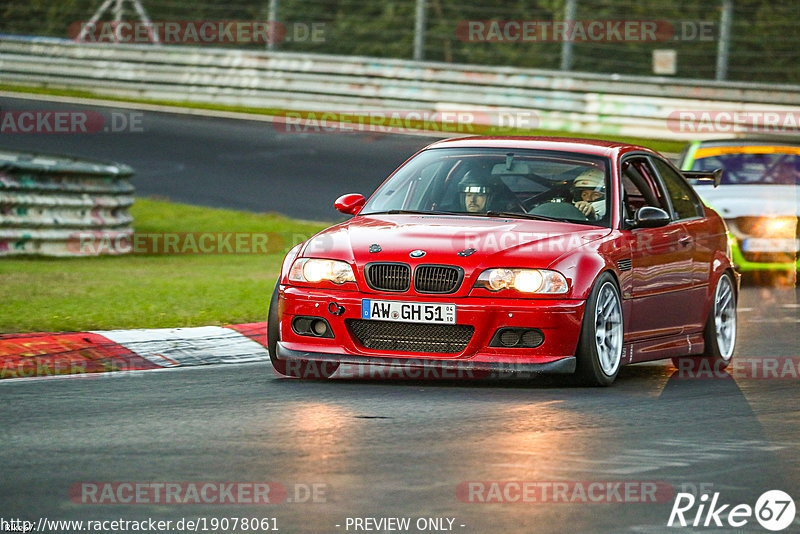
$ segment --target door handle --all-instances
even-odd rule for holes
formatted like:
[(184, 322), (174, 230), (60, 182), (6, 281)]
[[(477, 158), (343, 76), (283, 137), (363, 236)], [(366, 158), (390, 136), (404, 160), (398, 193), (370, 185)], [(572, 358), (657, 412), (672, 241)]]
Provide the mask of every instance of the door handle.
[(692, 241), (692, 237), (690, 236), (684, 236), (679, 239), (679, 243), (684, 246), (688, 246), (690, 245)]

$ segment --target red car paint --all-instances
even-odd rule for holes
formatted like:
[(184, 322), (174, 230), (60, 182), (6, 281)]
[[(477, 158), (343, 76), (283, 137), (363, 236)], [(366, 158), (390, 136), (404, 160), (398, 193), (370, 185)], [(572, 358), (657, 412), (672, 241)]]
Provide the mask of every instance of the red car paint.
[[(279, 354), (318, 355), (350, 362), (411, 358), (417, 360), (545, 364), (573, 357), (577, 349), (586, 300), (598, 276), (607, 271), (616, 279), (622, 298), (624, 325), (622, 364), (703, 353), (704, 345), (703, 330), (718, 278), (726, 271), (732, 272), (732, 263), (726, 250), (727, 238), (724, 222), (712, 209), (705, 207), (703, 216), (673, 221), (663, 227), (626, 229), (622, 205), (621, 164), (627, 156), (663, 158), (647, 148), (615, 142), (559, 138), (497, 137), (440, 141), (419, 152), (441, 148), (475, 148), (532, 149), (599, 156), (608, 160), (610, 171), (609, 227), (563, 222), (461, 215), (390, 214), (358, 215), (362, 207), (353, 194), (339, 201), (338, 209), (355, 213), (354, 218), (323, 231), (292, 251), (285, 260), (279, 282)], [(358, 344), (345, 324), (346, 319), (360, 319), (361, 300), (365, 298), (411, 302), (456, 303), (458, 324), (474, 325), (475, 332), (464, 351), (451, 354), (372, 350)], [(419, 294), (412, 288), (404, 292), (380, 293), (365, 284), (364, 265), (375, 261), (408, 263), (412, 269), (419, 264), (457, 265), (464, 270), (464, 281), (456, 292), (444, 295)], [(559, 295), (531, 295), (512, 290), (494, 292), (473, 286), (483, 269), (499, 267), (538, 268), (558, 271), (567, 279), (569, 291)], [(354, 269), (356, 281), (342, 284), (290, 282), (287, 274), (295, 258), (310, 257), (344, 260)], [(536, 327), (544, 333), (544, 342), (536, 348), (489, 347), (489, 341), (499, 327)], [(336, 336), (330, 339), (297, 335), (290, 325), (294, 316), (323, 316)], [(477, 250), (466, 258), (457, 255), (472, 243)], [(408, 257), (416, 248), (428, 252), (422, 259)], [(379, 253), (369, 251), (371, 244), (380, 244)], [(337, 314), (328, 310), (335, 302)]]

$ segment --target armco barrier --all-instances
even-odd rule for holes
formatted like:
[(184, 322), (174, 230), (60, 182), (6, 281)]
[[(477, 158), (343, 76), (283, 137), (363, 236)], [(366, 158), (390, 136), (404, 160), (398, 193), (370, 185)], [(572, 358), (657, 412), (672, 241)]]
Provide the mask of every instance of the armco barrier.
[(131, 167), (49, 155), (18, 153), (0, 150), (0, 256), (25, 255), (71, 256), (85, 254), (75, 242), (74, 237), (79, 232), (91, 232), (95, 238), (109, 237), (107, 246), (95, 249), (108, 254), (124, 253), (128, 248), (120, 250), (117, 244), (128, 242), (133, 231), (131, 227), (132, 219), (128, 209), (134, 202), (133, 193), (134, 189), (129, 180), (133, 173)]
[(516, 124), (576, 133), (639, 136), (670, 139), (698, 138), (698, 133), (677, 131), (667, 120), (677, 111), (742, 112), (782, 111), (800, 113), (800, 86), (721, 82), (618, 75), (607, 75), (371, 58), (178, 46), (156, 46), (148, 44), (89, 44), (57, 39), (2, 36), (0, 40), (0, 83), (87, 90), (99, 95), (237, 106), (343, 112), (392, 110), (405, 111), (444, 111), (459, 110), (480, 112), (492, 124), (506, 124), (503, 113), (536, 118), (536, 124)]

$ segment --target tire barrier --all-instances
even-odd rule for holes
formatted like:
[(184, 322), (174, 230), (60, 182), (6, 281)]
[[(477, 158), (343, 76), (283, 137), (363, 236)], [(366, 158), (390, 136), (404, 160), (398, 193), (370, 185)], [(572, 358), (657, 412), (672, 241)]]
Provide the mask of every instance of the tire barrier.
[(42, 154), (20, 153), (0, 150), (0, 257), (20, 255), (69, 256), (87, 255), (86, 250), (81, 250), (77, 237), (82, 232), (91, 232), (95, 239), (107, 238), (108, 246), (96, 249), (99, 254), (120, 254), (129, 252), (131, 248), (118, 246), (128, 242), (133, 233), (131, 216), (128, 210), (134, 201), (134, 188), (129, 181), (134, 171), (126, 165), (104, 163), (67, 157)]

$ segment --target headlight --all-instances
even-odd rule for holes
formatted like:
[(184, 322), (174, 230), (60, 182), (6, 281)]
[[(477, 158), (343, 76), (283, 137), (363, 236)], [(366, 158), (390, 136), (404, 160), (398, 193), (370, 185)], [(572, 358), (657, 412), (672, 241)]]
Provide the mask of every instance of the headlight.
[(500, 268), (496, 269), (489, 269), (481, 273), (474, 287), (481, 287), (493, 291), (498, 291), (504, 289), (514, 289), (521, 292), (528, 293), (551, 294), (562, 294), (568, 292), (568, 285), (565, 277), (556, 271), (536, 269), (517, 269)]
[(795, 237), (796, 233), (797, 221), (796, 217), (764, 217), (756, 224), (756, 234), (762, 236), (772, 238), (790, 238)]
[(339, 284), (355, 281), (354, 273), (349, 264), (343, 261), (335, 260), (308, 258), (300, 258), (294, 262), (289, 274), (289, 280), (292, 281), (316, 283), (324, 280)]

